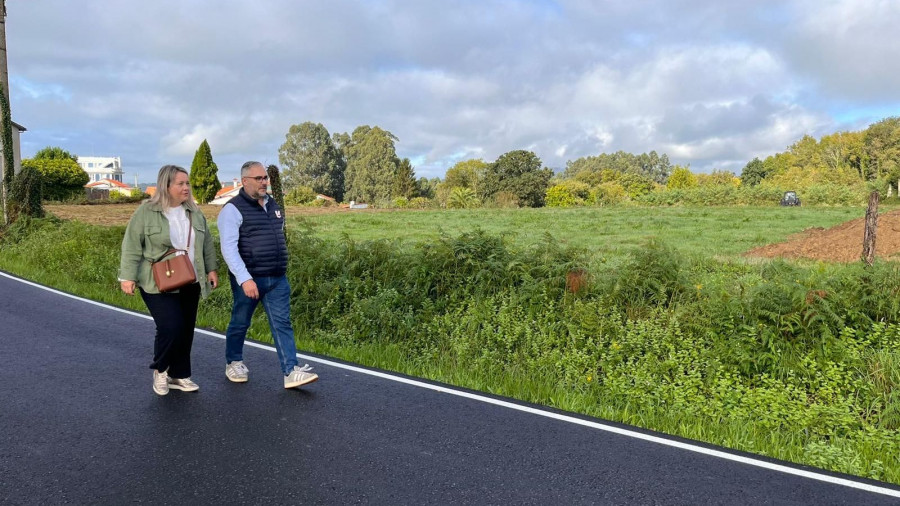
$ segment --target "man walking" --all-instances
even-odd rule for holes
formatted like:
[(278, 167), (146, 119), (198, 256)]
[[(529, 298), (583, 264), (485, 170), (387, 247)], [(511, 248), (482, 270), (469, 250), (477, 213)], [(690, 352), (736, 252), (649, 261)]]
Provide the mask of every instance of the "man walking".
[(241, 168), (242, 190), (222, 208), (217, 220), (223, 256), (229, 268), (229, 278), (234, 300), (231, 319), (226, 332), (226, 375), (229, 380), (240, 383), (248, 381), (249, 369), (244, 365), (242, 355), (245, 338), (256, 306), (261, 301), (266, 312), (283, 374), (285, 388), (294, 388), (316, 381), (318, 377), (308, 365), (298, 366), (295, 341), (290, 319), (290, 289), (286, 274), (288, 253), (284, 236), (285, 216), (274, 200), (267, 195), (268, 176), (261, 162), (247, 161)]

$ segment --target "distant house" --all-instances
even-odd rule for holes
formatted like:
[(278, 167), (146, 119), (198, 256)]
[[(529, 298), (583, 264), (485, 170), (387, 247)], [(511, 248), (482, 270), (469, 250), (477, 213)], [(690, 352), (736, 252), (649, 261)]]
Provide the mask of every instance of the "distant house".
[(155, 186), (149, 186), (143, 192), (152, 197), (155, 195), (157, 187)]
[(85, 188), (92, 190), (108, 190), (110, 193), (117, 192), (127, 196), (130, 196), (133, 189), (126, 184), (116, 180), (110, 179), (103, 179), (103, 180), (92, 182), (85, 185)]
[(218, 191), (214, 198), (210, 203), (213, 205), (225, 205), (229, 200), (235, 196), (237, 196), (242, 186), (236, 178), (232, 182), (231, 186), (225, 187)]
[(120, 157), (85, 157), (79, 156), (77, 162), (82, 169), (89, 175), (91, 182), (98, 182), (105, 179), (122, 182), (124, 173), (121, 164)]

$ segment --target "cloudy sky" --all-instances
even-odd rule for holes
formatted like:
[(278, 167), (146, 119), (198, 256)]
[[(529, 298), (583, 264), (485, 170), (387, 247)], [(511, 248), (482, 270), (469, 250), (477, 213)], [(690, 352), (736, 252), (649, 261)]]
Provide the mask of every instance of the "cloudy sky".
[(721, 168), (739, 173), (748, 160), (781, 151), (807, 133), (817, 137), (840, 130), (858, 130), (884, 117), (900, 115), (900, 0), (818, 0), (722, 2), (691, 0), (534, 0), (387, 0), (353, 1), (256, 0), (7, 0), (7, 39), (13, 119), (29, 129), (22, 137), (23, 157), (51, 144), (83, 156), (121, 156), (127, 181), (151, 182), (161, 164), (175, 163), (188, 167), (201, 140), (208, 139), (222, 180), (230, 180), (248, 158), (277, 164), (277, 152), (291, 123), (322, 122), (330, 132), (350, 132), (359, 125), (379, 126), (398, 136), (397, 155), (412, 159), (418, 176), (441, 177), (454, 162), (475, 157), (490, 161), (512, 149), (530, 149), (557, 171), (578, 157), (622, 150), (637, 153), (655, 150), (698, 172)]

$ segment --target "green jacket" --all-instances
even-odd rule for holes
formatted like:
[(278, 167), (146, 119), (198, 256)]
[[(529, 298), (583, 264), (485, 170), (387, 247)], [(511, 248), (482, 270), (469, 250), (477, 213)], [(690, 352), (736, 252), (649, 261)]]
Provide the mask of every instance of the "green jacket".
[[(162, 209), (157, 205), (144, 202), (137, 209), (129, 222), (123, 239), (119, 272), (119, 280), (132, 280), (147, 293), (160, 293), (151, 273), (151, 261), (157, 260), (172, 246), (168, 221)], [(200, 211), (192, 212), (185, 206), (193, 227), (191, 240), (193, 244), (195, 256), (194, 265), (196, 270), (200, 275), (201, 292), (204, 298), (210, 293), (211, 287), (205, 274), (217, 270), (217, 258), (212, 236), (205, 217)]]

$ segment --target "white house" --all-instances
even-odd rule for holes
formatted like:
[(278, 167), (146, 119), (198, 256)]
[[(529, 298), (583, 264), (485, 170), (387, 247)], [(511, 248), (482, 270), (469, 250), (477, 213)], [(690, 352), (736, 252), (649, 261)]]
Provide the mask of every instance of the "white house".
[[(20, 133), (27, 131), (26, 128), (14, 122), (11, 122), (12, 126), (13, 151), (14, 167), (14, 174), (15, 174), (21, 171), (20, 139)], [(0, 167), (2, 167), (2, 156), (0, 156)], [(2, 147), (2, 140), (0, 140), (0, 147)], [(2, 174), (3, 170), (0, 170), (0, 174)]]
[(224, 187), (218, 191), (216, 195), (210, 204), (223, 206), (233, 197), (237, 196), (242, 186), (239, 182), (239, 180), (235, 178), (232, 182), (231, 186)]
[(86, 157), (79, 156), (77, 160), (79, 166), (90, 176), (90, 182), (98, 182), (105, 179), (122, 182), (124, 173), (121, 167), (120, 157)]

